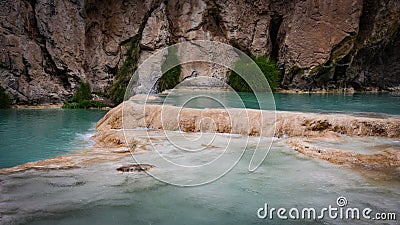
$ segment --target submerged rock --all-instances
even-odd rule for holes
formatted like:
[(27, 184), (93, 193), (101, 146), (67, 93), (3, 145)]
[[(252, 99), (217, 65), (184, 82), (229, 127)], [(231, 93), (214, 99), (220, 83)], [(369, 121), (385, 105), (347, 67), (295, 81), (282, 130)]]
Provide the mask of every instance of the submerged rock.
[(0, 169), (0, 174), (6, 174), (18, 172), (22, 172), (30, 170), (66, 170), (80, 168), (69, 156), (61, 156), (53, 158), (35, 162), (31, 162), (20, 165), (10, 168)]
[(124, 172), (143, 172), (155, 167), (153, 165), (145, 164), (128, 164), (130, 165), (125, 165), (118, 168), (117, 167), (117, 171)]
[[(286, 143), (295, 150), (307, 156), (327, 161), (336, 164), (346, 166), (357, 169), (365, 170), (366, 169), (375, 171), (379, 171), (388, 175), (391, 176), (397, 175), (397, 180), (400, 175), (400, 149), (390, 148), (371, 154), (365, 154), (350, 150), (347, 149), (340, 144), (340, 137), (336, 137), (337, 148), (333, 148), (320, 146), (316, 144), (309, 143), (309, 139), (305, 138), (294, 137), (287, 140)], [(318, 140), (318, 137), (313, 139)]]

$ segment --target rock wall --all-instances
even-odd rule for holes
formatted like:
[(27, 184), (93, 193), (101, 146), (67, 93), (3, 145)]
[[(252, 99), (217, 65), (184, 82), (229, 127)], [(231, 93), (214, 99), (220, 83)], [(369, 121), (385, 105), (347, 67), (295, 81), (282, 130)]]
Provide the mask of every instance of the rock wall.
[(42, 103), (58, 103), (65, 99), (74, 87), (74, 80), (84, 75), (84, 41), (85, 25), (83, 17), (83, 1), (13, 1), (1, 1), (0, 6), (1, 23), (0, 28), (0, 77), (0, 85), (19, 103), (37, 104)]
[[(129, 42), (136, 37), (140, 37), (139, 64), (155, 51), (170, 44), (191, 40), (213, 40), (228, 43), (246, 52), (258, 55), (266, 55), (277, 61), (282, 72), (281, 87), (289, 89), (317, 90), (335, 89), (400, 90), (400, 55), (397, 50), (399, 46), (400, 2), (396, 0), (328, 0), (324, 1), (308, 0), (259, 0), (253, 1), (231, 0), (145, 0), (141, 1), (117, 0), (59, 0), (3, 0), (0, 4), (0, 84), (13, 98), (14, 103), (29, 104), (61, 103), (73, 93), (81, 80), (89, 81), (94, 92), (106, 92), (115, 81), (116, 74), (125, 61)], [(189, 64), (183, 66), (181, 79), (206, 71), (211, 71), (209, 75), (225, 80), (227, 71), (213, 65)], [(140, 26), (145, 27), (139, 36)]]

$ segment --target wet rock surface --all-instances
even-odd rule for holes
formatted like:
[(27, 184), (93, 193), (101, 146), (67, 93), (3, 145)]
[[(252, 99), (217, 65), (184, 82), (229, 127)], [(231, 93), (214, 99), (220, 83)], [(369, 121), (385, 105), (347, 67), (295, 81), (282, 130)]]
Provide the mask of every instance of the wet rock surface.
[[(181, 108), (173, 106), (153, 105), (144, 105), (135, 103), (131, 101), (127, 101), (111, 110), (97, 123), (97, 129), (101, 131), (126, 128), (132, 129), (139, 128), (146, 128), (172, 130), (181, 130), (187, 132), (195, 132), (204, 131), (222, 133), (232, 133), (256, 136), (276, 136), (280, 137), (287, 136), (300, 136), (305, 137), (320, 136), (325, 134), (331, 132), (353, 136), (370, 136), (400, 138), (400, 118), (396, 117), (380, 118), (373, 118), (341, 114), (325, 114), (277, 111), (277, 112), (248, 109), (210, 109), (203, 110), (199, 109)], [(122, 112), (125, 106), (124, 117), (124, 128), (122, 122)]]
[[(152, 127), (152, 129), (178, 130), (188, 132), (197, 132), (204, 131), (209, 132), (241, 134), (252, 136), (273, 136), (289, 138), (285, 142), (295, 150), (307, 156), (328, 161), (332, 163), (361, 170), (368, 169), (392, 177), (399, 174), (400, 162), (400, 149), (396, 147), (386, 147), (371, 154), (362, 153), (347, 149), (341, 141), (344, 137), (371, 138), (390, 138), (394, 140), (400, 138), (400, 118), (395, 117), (381, 118), (371, 118), (363, 116), (358, 116), (339, 114), (324, 114), (289, 112), (276, 112), (276, 114), (249, 109), (233, 109), (228, 112), (222, 109), (208, 109), (204, 110), (194, 109), (184, 109), (179, 111), (179, 107), (155, 105), (142, 105), (125, 101), (124, 128), (141, 128)], [(101, 120), (97, 124), (98, 131), (109, 130), (118, 130), (122, 128), (122, 114), (123, 104), (112, 110)], [(311, 140), (323, 142), (324, 138), (334, 141), (337, 147), (328, 147), (310, 142)], [(275, 121), (274, 125), (266, 122), (261, 126), (260, 121)], [(171, 115), (164, 117), (161, 121), (161, 115)]]

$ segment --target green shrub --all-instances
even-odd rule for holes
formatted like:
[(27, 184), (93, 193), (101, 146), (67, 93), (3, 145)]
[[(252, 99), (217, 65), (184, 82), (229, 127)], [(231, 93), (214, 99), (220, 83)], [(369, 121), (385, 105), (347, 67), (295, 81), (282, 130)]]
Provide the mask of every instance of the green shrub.
[[(162, 64), (161, 69), (163, 75), (159, 78), (158, 83), (158, 91), (161, 92), (165, 90), (174, 88), (175, 86), (179, 84), (179, 79), (181, 72), (182, 66), (177, 64), (179, 64), (179, 60), (176, 53), (175, 49), (173, 47), (169, 47), (168, 50), (168, 54), (166, 59), (164, 63)], [(168, 70), (172, 65), (174, 67)], [(179, 65), (178, 66), (174, 66), (175, 65)]]
[(62, 108), (69, 109), (81, 109), (98, 108), (102, 108), (106, 105), (101, 102), (92, 100), (91, 90), (89, 84), (85, 82), (81, 82), (80, 87), (73, 96), (69, 99), (67, 103), (62, 106)]
[(11, 101), (9, 97), (5, 91), (4, 88), (0, 87), (0, 107), (1, 109), (8, 108), (10, 107)]
[(74, 95), (70, 100), (70, 102), (79, 102), (83, 100), (91, 100), (92, 98), (90, 87), (89, 83), (83, 82), (81, 82), (80, 87)]
[(253, 59), (259, 67), (260, 69), (263, 73), (268, 81), (272, 91), (273, 91), (277, 88), (278, 84), (279, 76), (280, 76), (280, 72), (276, 65), (276, 62), (263, 56), (264, 57), (259, 57), (255, 59)]
[[(251, 58), (255, 61), (253, 62), (246, 59), (242, 59), (237, 61), (234, 67), (235, 71), (237, 71), (244, 76), (249, 77), (252, 75), (257, 74), (257, 71), (255, 65), (257, 65), (260, 69), (264, 75), (268, 82), (272, 91), (274, 91), (278, 84), (279, 77), (280, 71), (276, 68), (276, 63), (268, 58), (263, 56), (257, 57), (252, 56)], [(228, 78), (228, 84), (235, 90), (241, 92), (254, 92), (250, 87), (251, 86), (256, 89), (257, 90), (259, 88), (264, 89), (262, 84), (262, 80), (258, 81), (259, 80), (250, 80), (251, 84), (250, 86), (241, 76), (232, 70), (231, 71)], [(258, 78), (254, 77), (256, 79)]]

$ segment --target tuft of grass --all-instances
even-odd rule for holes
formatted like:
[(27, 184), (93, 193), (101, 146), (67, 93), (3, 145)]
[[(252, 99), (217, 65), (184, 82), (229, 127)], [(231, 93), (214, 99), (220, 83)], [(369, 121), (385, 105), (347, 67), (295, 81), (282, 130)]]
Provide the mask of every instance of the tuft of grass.
[(161, 69), (163, 75), (159, 78), (158, 83), (158, 91), (161, 92), (165, 90), (174, 88), (175, 86), (179, 84), (179, 80), (181, 73), (182, 67), (178, 64), (180, 63), (175, 50), (173, 47), (169, 47), (168, 50), (168, 54), (166, 59), (164, 63), (162, 64)]
[(0, 87), (0, 109), (10, 108), (11, 102), (11, 101), (4, 88)]
[(64, 104), (62, 107), (62, 108), (67, 109), (88, 109), (97, 108), (97, 109), (105, 107), (105, 103), (104, 105), (102, 102), (91, 100), (82, 100), (78, 102), (73, 102)]
[[(254, 63), (258, 66), (264, 75), (268, 82), (272, 91), (274, 91), (278, 85), (279, 78), (280, 72), (276, 65), (274, 61), (264, 56), (259, 57), (251, 56), (254, 62), (248, 60), (238, 60), (233, 68), (241, 74), (245, 76), (248, 74), (254, 74), (257, 72)], [(235, 90), (239, 92), (253, 92), (248, 83), (238, 74), (232, 70), (231, 71), (228, 78), (228, 84)], [(263, 85), (259, 85), (258, 81), (251, 80), (251, 86), (257, 90), (258, 86), (262, 88)]]
[(81, 109), (98, 108), (102, 108), (106, 105), (101, 102), (92, 100), (91, 90), (90, 87), (89, 83), (83, 82), (81, 82), (80, 87), (73, 96), (69, 99), (67, 103), (62, 106), (62, 108), (69, 109)]

